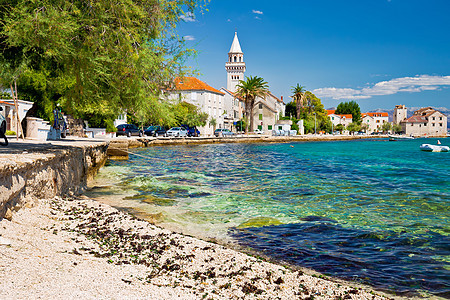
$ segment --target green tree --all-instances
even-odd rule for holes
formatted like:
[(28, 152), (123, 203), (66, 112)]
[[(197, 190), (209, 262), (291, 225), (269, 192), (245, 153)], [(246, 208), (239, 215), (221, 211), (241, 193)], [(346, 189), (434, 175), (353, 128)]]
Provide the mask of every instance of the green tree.
[(362, 126), (356, 123), (357, 122), (353, 122), (351, 123), (347, 126), (347, 130), (351, 133), (354, 132), (356, 132), (360, 131), (361, 127)]
[(392, 124), (390, 122), (386, 122), (382, 124), (381, 129), (384, 132), (382, 133), (386, 133), (392, 129)]
[(399, 124), (394, 124), (392, 127), (393, 132), (396, 133), (401, 133), (402, 131), (402, 126)]
[(246, 81), (241, 80), (237, 86), (236, 94), (244, 99), (245, 109), (245, 117), (249, 120), (250, 126), (246, 125), (245, 132), (246, 134), (249, 130), (249, 126), (252, 133), (254, 130), (253, 126), (254, 124), (253, 116), (253, 112), (255, 101), (257, 97), (263, 97), (267, 94), (268, 90), (268, 83), (264, 81), (264, 79), (260, 77), (255, 76), (253, 77), (251, 76), (246, 78)]
[(290, 101), (286, 106), (285, 113), (285, 117), (291, 118), (292, 117), (297, 118), (297, 114), (296, 105), (295, 101)]
[(207, 122), (208, 118), (208, 114), (200, 111), (198, 107), (192, 104), (182, 101), (175, 105), (173, 111), (175, 111), (175, 118), (177, 121), (177, 125), (187, 125), (190, 127), (196, 127), (205, 126)]
[(20, 98), (35, 101), (42, 116), (50, 117), (52, 110), (58, 102), (64, 111), (78, 117), (112, 118), (120, 111), (126, 109), (128, 113), (141, 122), (153, 119), (166, 118), (162, 115), (170, 110), (170, 104), (160, 100), (160, 92), (173, 77), (185, 70), (182, 66), (183, 61), (192, 51), (185, 48), (183, 40), (177, 37), (175, 29), (182, 16), (195, 11), (203, 0), (144, 0), (140, 1), (126, 0), (99, 0), (94, 2), (84, 1), (47, 0), (37, 1), (12, 0), (0, 4), (0, 44), (2, 48), (0, 55), (0, 75), (3, 87), (8, 87), (11, 82), (18, 81)]
[(361, 113), (359, 105), (354, 101), (349, 101), (351, 102), (345, 102), (339, 103), (336, 109), (335, 113), (338, 114), (352, 114), (352, 121), (358, 124), (361, 124)]
[(342, 131), (346, 128), (341, 124), (339, 124), (335, 126), (335, 130), (340, 132), (342, 135)]
[(303, 107), (303, 101), (304, 95), (306, 90), (305, 90), (304, 86), (300, 86), (297, 82), (297, 85), (292, 87), (292, 91), (293, 95), (292, 98), (293, 98), (296, 105), (296, 117), (299, 118), (300, 118), (300, 114)]
[(217, 123), (216, 119), (211, 117), (211, 119), (209, 121), (210, 126), (213, 126), (213, 130), (215, 131), (217, 124)]
[(316, 128), (316, 132), (323, 131), (330, 132), (332, 127), (326, 111), (320, 99), (316, 97), (312, 92), (306, 91), (303, 97), (303, 107), (301, 108), (299, 118), (304, 120), (305, 133), (313, 133)]

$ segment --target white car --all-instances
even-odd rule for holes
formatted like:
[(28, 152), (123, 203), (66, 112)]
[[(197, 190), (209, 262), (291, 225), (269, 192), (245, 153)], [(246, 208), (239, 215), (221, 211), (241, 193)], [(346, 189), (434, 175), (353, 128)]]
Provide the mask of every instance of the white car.
[(173, 127), (166, 132), (167, 136), (182, 137), (184, 136), (185, 137), (187, 136), (188, 132), (185, 128), (179, 127)]
[(263, 131), (259, 129), (255, 129), (254, 132), (254, 133), (259, 134), (264, 134), (264, 131)]

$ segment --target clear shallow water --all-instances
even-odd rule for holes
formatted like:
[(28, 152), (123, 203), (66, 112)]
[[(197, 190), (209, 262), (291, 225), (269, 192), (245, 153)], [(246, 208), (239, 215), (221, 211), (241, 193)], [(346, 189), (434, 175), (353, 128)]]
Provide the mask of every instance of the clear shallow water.
[[(162, 147), (135, 149), (127, 162), (112, 162), (97, 176), (100, 183), (112, 182), (112, 185), (91, 190), (88, 195), (108, 199), (112, 205), (120, 206), (192, 234), (224, 240), (231, 239), (273, 258), (314, 269), (327, 274), (371, 284), (377, 287), (400, 292), (426, 291), (450, 298), (450, 208), (450, 153), (431, 153), (419, 151), (420, 143), (437, 143), (433, 138), (408, 141), (390, 142), (386, 140), (294, 143), (286, 144), (232, 144)], [(441, 139), (443, 144), (450, 145), (450, 139)]]

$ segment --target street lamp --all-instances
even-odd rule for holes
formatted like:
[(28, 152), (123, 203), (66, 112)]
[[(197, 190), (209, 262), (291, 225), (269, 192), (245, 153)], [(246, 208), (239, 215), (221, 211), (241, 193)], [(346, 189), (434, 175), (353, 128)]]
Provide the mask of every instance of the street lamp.
[(315, 136), (316, 134), (316, 112), (314, 112), (315, 120)]

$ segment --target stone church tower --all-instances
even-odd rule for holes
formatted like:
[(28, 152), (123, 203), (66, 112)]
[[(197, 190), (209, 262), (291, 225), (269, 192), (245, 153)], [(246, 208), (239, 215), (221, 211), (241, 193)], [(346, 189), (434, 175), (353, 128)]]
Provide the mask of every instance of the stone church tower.
[(395, 124), (401, 124), (399, 123), (407, 118), (407, 108), (404, 106), (406, 105), (396, 105), (394, 109), (393, 122)]
[(237, 35), (236, 31), (235, 34), (232, 45), (228, 54), (228, 60), (225, 65), (227, 73), (227, 90), (234, 92), (236, 91), (236, 85), (238, 85), (240, 80), (244, 80), (244, 73), (246, 69), (246, 65), (245, 64), (243, 55)]

